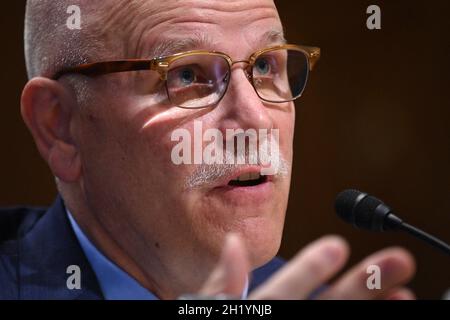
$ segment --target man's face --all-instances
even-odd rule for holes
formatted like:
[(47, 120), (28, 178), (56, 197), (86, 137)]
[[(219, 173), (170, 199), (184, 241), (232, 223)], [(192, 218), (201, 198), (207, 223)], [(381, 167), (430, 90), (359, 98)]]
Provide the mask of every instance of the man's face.
[[(235, 64), (232, 69), (229, 87), (223, 99), (215, 107), (193, 110), (183, 109), (170, 104), (165, 97), (165, 92), (157, 73), (150, 71), (106, 75), (89, 81), (95, 93), (92, 103), (81, 110), (74, 126), (82, 159), (82, 185), (89, 207), (122, 248), (141, 265), (172, 264), (183, 266), (201, 264), (209, 268), (218, 258), (226, 232), (238, 232), (246, 242), (253, 268), (263, 264), (276, 254), (280, 243), (289, 190), (295, 112), (293, 103), (270, 104), (261, 101), (245, 75), (242, 64)], [(235, 1), (144, 1), (132, 10), (110, 17), (109, 22), (116, 25), (117, 39), (126, 39), (126, 58), (149, 58), (147, 54), (164, 41), (171, 40), (187, 43), (186, 39), (203, 40), (186, 49), (214, 50), (226, 53), (234, 60), (245, 60), (255, 51), (282, 42), (275, 37), (266, 37), (273, 31), (282, 31), (282, 26), (275, 6), (271, 0)], [(198, 165), (174, 164), (171, 158), (172, 149), (178, 142), (170, 138), (175, 129), (187, 129), (194, 140), (194, 121), (200, 121), (204, 131), (211, 128), (220, 130), (226, 138), (226, 129), (274, 129), (279, 129), (280, 156), (289, 162), (289, 174), (281, 177), (274, 176), (255, 186), (229, 186), (228, 182), (241, 173), (260, 171), (258, 167), (238, 166), (228, 175), (193, 188), (187, 188), (186, 183), (198, 169)]]

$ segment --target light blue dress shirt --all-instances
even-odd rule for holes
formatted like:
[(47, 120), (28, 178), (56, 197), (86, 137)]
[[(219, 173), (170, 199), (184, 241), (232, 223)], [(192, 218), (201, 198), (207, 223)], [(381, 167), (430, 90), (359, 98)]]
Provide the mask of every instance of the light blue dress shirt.
[(145, 288), (141, 286), (138, 282), (101, 253), (86, 236), (68, 210), (67, 212), (71, 225), (80, 244), (98, 280), (102, 292), (106, 300), (159, 300), (156, 296)]
[[(71, 214), (69, 210), (66, 210), (70, 223), (79, 242), (97, 278), (104, 297), (107, 300), (159, 300), (159, 298), (142, 286), (132, 277), (101, 253), (88, 238), (81, 229)], [(248, 280), (247, 282), (242, 296), (244, 300), (247, 296), (248, 290)]]

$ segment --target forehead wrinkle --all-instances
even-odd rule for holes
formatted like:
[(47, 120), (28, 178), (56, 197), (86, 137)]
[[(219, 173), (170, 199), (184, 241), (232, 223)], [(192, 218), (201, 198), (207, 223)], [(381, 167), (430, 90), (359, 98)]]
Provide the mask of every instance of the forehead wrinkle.
[(102, 25), (100, 31), (106, 34), (112, 32), (110, 31), (127, 34), (129, 31), (129, 27), (134, 28), (135, 21), (139, 22), (142, 17), (154, 15), (157, 13), (156, 7), (147, 4), (146, 1), (138, 0), (122, 0), (118, 1), (116, 0), (107, 5), (103, 8), (104, 12), (101, 23)]
[(103, 7), (103, 9), (106, 14), (102, 14), (101, 20), (97, 25), (96, 33), (103, 36), (103, 39), (107, 39), (115, 45), (122, 45), (123, 50), (121, 59), (129, 56), (130, 52), (136, 52), (139, 41), (136, 41), (133, 46), (132, 43), (134, 38), (133, 35), (139, 34), (139, 39), (141, 35), (138, 31), (141, 27), (142, 29), (141, 23), (146, 17), (155, 16), (160, 11), (165, 12), (161, 6), (148, 5), (152, 1), (132, 0), (126, 0), (110, 1), (108, 0)]
[(230, 0), (222, 1), (213, 1), (209, 0), (203, 1), (188, 1), (184, 0), (187, 5), (191, 7), (195, 5), (198, 9), (214, 12), (229, 13), (241, 13), (245, 11), (253, 11), (256, 5), (259, 9), (270, 10), (277, 9), (273, 1), (269, 2), (262, 0), (255, 0), (247, 1), (249, 0), (234, 1)]

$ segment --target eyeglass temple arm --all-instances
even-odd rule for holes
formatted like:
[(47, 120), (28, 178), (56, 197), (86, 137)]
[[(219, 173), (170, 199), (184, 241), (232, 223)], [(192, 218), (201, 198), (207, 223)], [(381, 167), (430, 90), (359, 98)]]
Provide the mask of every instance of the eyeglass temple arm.
[(81, 74), (87, 76), (96, 76), (113, 73), (132, 71), (148, 70), (152, 69), (154, 61), (152, 60), (141, 60), (137, 59), (135, 60), (122, 60), (118, 61), (102, 62), (87, 64), (80, 65), (76, 67), (63, 69), (55, 74), (52, 78), (54, 80), (58, 80), (62, 76), (66, 74), (71, 73)]

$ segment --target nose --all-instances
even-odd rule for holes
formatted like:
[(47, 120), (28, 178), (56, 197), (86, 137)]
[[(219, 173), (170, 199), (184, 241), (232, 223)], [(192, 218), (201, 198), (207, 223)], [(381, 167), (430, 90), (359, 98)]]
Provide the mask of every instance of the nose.
[(240, 128), (245, 130), (252, 128), (256, 130), (261, 129), (267, 129), (269, 130), (273, 128), (273, 120), (269, 112), (269, 110), (258, 96), (249, 79), (245, 70), (241, 67), (235, 65), (232, 69), (228, 90), (216, 109), (220, 114), (220, 128), (223, 132), (227, 129), (236, 129)]

